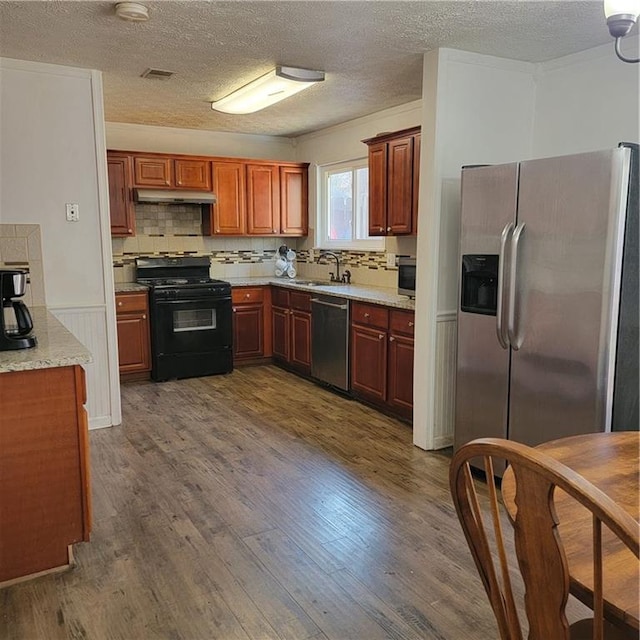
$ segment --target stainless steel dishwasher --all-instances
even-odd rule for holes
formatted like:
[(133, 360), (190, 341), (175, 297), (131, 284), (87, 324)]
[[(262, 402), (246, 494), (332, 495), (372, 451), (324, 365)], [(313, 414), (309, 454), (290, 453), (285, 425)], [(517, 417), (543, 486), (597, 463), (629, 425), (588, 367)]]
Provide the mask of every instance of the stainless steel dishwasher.
[(313, 377), (332, 386), (345, 391), (349, 391), (349, 304), (347, 299), (328, 295), (315, 295), (312, 299), (312, 362), (311, 373)]

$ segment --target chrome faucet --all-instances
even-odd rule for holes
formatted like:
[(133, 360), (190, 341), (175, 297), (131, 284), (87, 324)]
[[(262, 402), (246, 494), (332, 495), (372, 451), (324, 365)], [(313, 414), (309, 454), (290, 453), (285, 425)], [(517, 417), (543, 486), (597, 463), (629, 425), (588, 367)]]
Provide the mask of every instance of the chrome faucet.
[(329, 256), (333, 257), (336, 261), (336, 274), (330, 271), (330, 282), (341, 282), (340, 271), (340, 263), (338, 255), (331, 251), (322, 251), (318, 257), (318, 261), (325, 256)]

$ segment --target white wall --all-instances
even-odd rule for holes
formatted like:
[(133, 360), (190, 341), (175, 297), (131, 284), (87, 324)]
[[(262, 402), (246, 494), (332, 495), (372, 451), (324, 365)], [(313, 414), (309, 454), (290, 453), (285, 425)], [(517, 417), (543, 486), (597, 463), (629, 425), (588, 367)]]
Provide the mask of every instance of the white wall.
[[(120, 414), (114, 308), (110, 251), (101, 78), (99, 72), (0, 58), (0, 223), (40, 224), (46, 300), (48, 306), (92, 353), (94, 362), (86, 366), (88, 389), (88, 407), (91, 426), (106, 426), (119, 419)], [(67, 223), (65, 217), (65, 203), (79, 203), (80, 222)]]
[[(533, 152), (535, 157), (546, 157), (614, 147), (621, 141), (639, 142), (640, 138), (640, 70), (637, 64), (624, 63), (615, 56), (613, 43), (539, 65), (537, 72), (537, 92)], [(638, 37), (623, 43), (623, 51), (638, 54)]]
[(418, 262), (414, 388), (414, 443), (423, 448), (437, 448), (450, 444), (453, 426), (453, 380), (455, 356), (455, 315), (457, 296), (460, 169), (465, 164), (498, 163), (516, 160), (531, 153), (535, 95), (533, 68), (530, 64), (453, 50), (442, 49), (425, 54), (423, 71), (423, 95), (421, 179), (417, 252)]
[(107, 148), (112, 149), (166, 153), (237, 157), (291, 161), (295, 161), (295, 151), (293, 139), (281, 137), (195, 130), (111, 122), (106, 122)]

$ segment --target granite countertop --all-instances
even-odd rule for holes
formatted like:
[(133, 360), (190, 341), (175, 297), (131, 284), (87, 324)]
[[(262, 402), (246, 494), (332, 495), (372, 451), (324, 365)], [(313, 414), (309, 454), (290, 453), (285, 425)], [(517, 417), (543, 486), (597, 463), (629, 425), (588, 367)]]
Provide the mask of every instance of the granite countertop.
[(353, 284), (349, 285), (337, 284), (310, 285), (303, 283), (313, 280), (302, 277), (294, 279), (272, 277), (225, 278), (233, 287), (250, 286), (261, 286), (272, 285), (335, 296), (363, 302), (374, 303), (392, 307), (411, 310), (415, 310), (415, 300), (398, 294), (394, 288), (390, 288)]
[(149, 287), (145, 285), (134, 282), (128, 282), (124, 283), (120, 282), (121, 283), (115, 283), (115, 293), (139, 292), (143, 292), (148, 291)]
[(30, 309), (34, 326), (33, 334), (37, 337), (38, 343), (36, 347), (25, 349), (6, 351), (0, 351), (0, 373), (70, 366), (92, 362), (92, 356), (88, 349), (83, 345), (44, 307), (32, 307)]

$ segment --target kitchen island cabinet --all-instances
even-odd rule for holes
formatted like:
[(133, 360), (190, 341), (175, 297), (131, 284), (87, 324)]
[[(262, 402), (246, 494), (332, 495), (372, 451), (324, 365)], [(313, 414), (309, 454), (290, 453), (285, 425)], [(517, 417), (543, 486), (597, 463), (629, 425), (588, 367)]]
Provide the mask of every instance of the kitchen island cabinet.
[(34, 331), (38, 338), (38, 347), (17, 352), (0, 352), (0, 512), (0, 586), (55, 570), (66, 568), (72, 564), (71, 544), (89, 540), (91, 526), (91, 502), (87, 416), (85, 408), (86, 390), (84, 371), (81, 364), (91, 361), (90, 353), (52, 316), (37, 308), (33, 310)]

